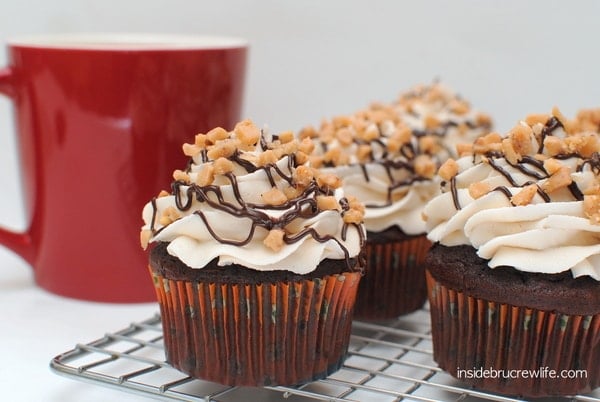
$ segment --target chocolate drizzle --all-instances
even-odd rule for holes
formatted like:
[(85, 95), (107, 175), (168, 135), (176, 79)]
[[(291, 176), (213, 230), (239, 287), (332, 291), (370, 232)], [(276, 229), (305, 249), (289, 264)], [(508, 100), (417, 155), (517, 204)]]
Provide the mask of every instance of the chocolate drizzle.
[[(546, 170), (542, 161), (537, 159), (530, 155), (523, 155), (517, 164), (512, 163), (506, 158), (502, 152), (496, 151), (483, 152), (483, 161), (504, 177), (512, 187), (518, 187), (522, 188), (533, 184), (537, 185), (537, 194), (547, 203), (551, 202), (551, 196), (539, 186), (536, 181), (547, 179), (551, 176)], [(564, 160), (572, 158), (579, 158), (581, 161), (576, 168), (577, 173), (583, 171), (587, 165), (596, 176), (600, 175), (600, 156), (597, 152), (593, 153), (591, 157), (587, 158), (576, 152), (569, 152), (552, 156), (559, 160)], [(544, 139), (553, 134), (556, 129), (560, 128), (564, 128), (562, 122), (553, 116), (548, 119), (543, 128), (539, 139), (540, 143), (537, 151), (541, 154), (544, 150)], [(532, 179), (521, 183), (517, 182), (516, 178), (504, 167), (497, 162), (502, 159), (509, 166), (517, 170), (524, 175)], [(458, 198), (458, 192), (456, 180), (454, 176), (450, 182), (450, 190), (452, 195), (454, 206), (459, 211), (462, 207)], [(583, 200), (583, 193), (576, 182), (572, 181), (567, 187), (575, 201), (579, 201)], [(515, 206), (511, 200), (513, 195), (507, 186), (498, 186), (490, 191), (498, 191), (502, 193), (511, 201), (511, 205)], [(473, 163), (475, 163), (476, 153), (473, 156)]]
[[(487, 132), (491, 127), (491, 120), (484, 114), (468, 114), (471, 110), (467, 102), (458, 95), (446, 89), (436, 81), (429, 85), (419, 85), (401, 94), (398, 100), (390, 104), (375, 103), (365, 109), (352, 114), (323, 121), (319, 131), (306, 127), (306, 132), (317, 139), (316, 155), (324, 157), (321, 162), (325, 167), (334, 168), (344, 165), (359, 167), (365, 182), (372, 182), (371, 171), (383, 167), (388, 183), (385, 201), (375, 204), (366, 204), (366, 208), (385, 208), (390, 206), (414, 183), (432, 180), (432, 175), (426, 174), (420, 175), (415, 168), (415, 162), (419, 156), (429, 156), (437, 169), (449, 153), (454, 154), (445, 140), (452, 130), (475, 129)], [(329, 151), (338, 146), (343, 153), (358, 154), (361, 146), (370, 146), (370, 152), (358, 156), (357, 161), (353, 161), (348, 158), (339, 163), (325, 158)], [(342, 130), (346, 135), (349, 130), (352, 134), (352, 142), (348, 141), (347, 136), (337, 137)], [(429, 148), (423, 149), (421, 140), (428, 140)], [(364, 135), (367, 130), (370, 134), (376, 131), (378, 135)], [(419, 111), (423, 104), (427, 110), (423, 112)], [(466, 108), (459, 111), (457, 105)], [(411, 131), (408, 136), (405, 131)], [(340, 144), (335, 143), (336, 138)], [(432, 140), (435, 145), (431, 146)], [(416, 120), (417, 124), (411, 121)]]
[[(211, 235), (219, 243), (242, 247), (250, 243), (258, 227), (269, 231), (277, 228), (282, 230), (295, 219), (310, 219), (318, 216), (323, 211), (318, 208), (316, 197), (320, 195), (329, 196), (333, 195), (334, 191), (326, 187), (319, 187), (315, 178), (302, 191), (298, 196), (279, 205), (258, 204), (246, 202), (240, 191), (240, 187), (235, 174), (231, 172), (224, 175), (228, 180), (233, 192), (235, 202), (226, 201), (221, 186), (213, 184), (203, 186), (178, 180), (172, 182), (172, 191), (177, 209), (188, 212), (192, 207), (195, 201), (209, 206), (228, 215), (241, 219), (248, 219), (251, 223), (250, 231), (244, 239), (236, 240), (225, 238), (216, 232), (201, 209), (196, 210), (192, 213), (200, 218)], [(241, 166), (248, 173), (263, 170), (272, 187), (276, 187), (277, 182), (281, 180), (291, 186), (295, 185), (292, 173), (296, 166), (293, 155), (287, 155), (290, 175), (283, 171), (274, 162), (259, 167), (242, 158), (240, 152), (236, 151), (229, 159)], [(299, 232), (292, 234), (285, 233), (283, 237), (285, 244), (293, 244), (309, 236), (321, 244), (330, 241), (336, 242), (344, 254), (346, 264), (349, 270), (360, 270), (363, 265), (361, 260), (357, 267), (352, 264), (353, 259), (350, 255), (348, 250), (340, 240), (331, 235), (321, 235), (314, 228), (306, 227)], [(151, 203), (153, 210), (150, 226), (153, 237), (161, 232), (166, 226), (156, 229), (157, 211), (156, 199), (152, 199)], [(344, 223), (342, 231), (342, 241), (346, 240), (348, 227), (352, 224), (360, 235), (361, 249), (365, 241), (363, 229), (358, 225), (353, 223)], [(278, 217), (269, 216), (264, 210), (286, 210), (283, 214)], [(342, 210), (342, 215), (349, 210), (349, 203), (343, 197), (340, 203)], [(268, 148), (268, 144), (261, 135), (260, 146), (264, 149)], [(203, 161), (206, 154), (202, 154)], [(189, 165), (188, 172), (192, 169)]]

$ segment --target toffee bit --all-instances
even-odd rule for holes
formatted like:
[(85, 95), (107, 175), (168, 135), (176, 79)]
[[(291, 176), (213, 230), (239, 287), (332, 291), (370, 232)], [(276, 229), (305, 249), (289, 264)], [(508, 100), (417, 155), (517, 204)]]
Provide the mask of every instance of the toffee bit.
[(362, 223), (364, 218), (363, 214), (359, 211), (355, 209), (351, 209), (349, 210), (344, 212), (343, 215), (343, 219), (344, 223), (351, 224), (358, 224)]
[(521, 156), (515, 149), (513, 145), (513, 141), (511, 139), (507, 138), (502, 141), (502, 150), (506, 159), (510, 164), (515, 165), (521, 160)]
[(519, 156), (526, 155), (531, 153), (533, 149), (531, 139), (532, 139), (533, 131), (529, 125), (525, 124), (519, 124), (509, 132), (509, 137), (512, 143), (512, 147)]
[(502, 138), (499, 133), (493, 132), (484, 136), (478, 137), (475, 141), (473, 147), (473, 152), (479, 154), (483, 154), (487, 153), (491, 151), (497, 151), (501, 150), (502, 146)]
[(276, 206), (285, 204), (288, 200), (287, 196), (282, 191), (277, 188), (273, 188), (268, 191), (262, 194), (261, 196), (266, 205), (272, 205)]
[(342, 183), (341, 179), (337, 176), (333, 174), (328, 173), (324, 173), (317, 176), (317, 182), (318, 186), (326, 190), (335, 189), (341, 187)]
[(459, 168), (458, 164), (457, 163), (454, 159), (450, 158), (445, 161), (440, 167), (437, 174), (445, 180), (449, 180), (456, 176), (458, 174)]
[(542, 185), (542, 189), (547, 193), (551, 193), (557, 190), (568, 186), (571, 184), (572, 180), (569, 167), (563, 166), (551, 175)]
[(547, 154), (551, 156), (554, 156), (566, 153), (567, 149), (565, 142), (561, 139), (557, 137), (549, 135), (544, 138), (543, 143), (544, 149)]
[(468, 190), (469, 194), (473, 199), (477, 199), (487, 194), (492, 190), (489, 184), (488, 184), (484, 182), (474, 182), (469, 185)]
[(224, 175), (233, 171), (234, 167), (234, 166), (233, 162), (225, 157), (219, 157), (219, 158), (215, 160), (213, 164), (213, 168), (214, 174), (219, 175)]
[(432, 179), (436, 172), (436, 165), (434, 160), (430, 156), (426, 155), (419, 155), (415, 158), (414, 165), (415, 173), (423, 178)]
[(307, 187), (311, 183), (314, 178), (314, 173), (313, 169), (305, 165), (301, 165), (296, 168), (293, 175), (295, 182), (298, 186)]
[(473, 144), (465, 143), (460, 143), (456, 145), (456, 151), (458, 156), (460, 157), (472, 154), (473, 152)]
[(525, 187), (517, 193), (510, 198), (511, 203), (516, 206), (521, 206), (530, 204), (536, 194), (538, 190), (538, 186), (536, 184), (532, 184)]
[(573, 130), (572, 131), (573, 125), (569, 121), (562, 113), (559, 109), (558, 107), (554, 106), (552, 110), (552, 114), (558, 121), (562, 126), (567, 134), (571, 134)]
[(222, 140), (230, 137), (230, 133), (228, 131), (221, 127), (216, 127), (208, 132), (207, 134), (206, 132), (206, 140), (208, 145), (212, 145), (216, 144), (219, 140)]
[(530, 114), (528, 115), (527, 115), (524, 121), (530, 126), (532, 127), (538, 124), (545, 125), (548, 120), (549, 120), (551, 116), (547, 114)]
[(174, 180), (183, 182), (188, 183), (190, 182), (190, 179), (189, 175), (185, 172), (181, 170), (178, 169), (173, 172), (173, 178)]
[(200, 154), (203, 149), (203, 147), (193, 144), (183, 143), (182, 148), (184, 155), (191, 157), (193, 157), (199, 154)]
[(150, 240), (152, 236), (152, 232), (150, 230), (144, 229), (140, 232), (140, 243), (143, 250), (146, 250), (149, 244)]
[(340, 204), (338, 202), (334, 196), (328, 196), (320, 195), (316, 197), (317, 205), (317, 207), (321, 210), (325, 211), (326, 210), (341, 210)]
[(200, 186), (207, 186), (212, 184), (214, 180), (215, 176), (215, 169), (213, 165), (204, 165), (196, 177), (196, 184)]
[(277, 228), (269, 231), (269, 233), (263, 241), (263, 244), (274, 252), (278, 252), (282, 249), (285, 244), (284, 238), (285, 234), (284, 230)]
[(583, 207), (585, 216), (588, 217), (591, 223), (598, 225), (600, 224), (600, 195), (585, 195), (583, 199)]

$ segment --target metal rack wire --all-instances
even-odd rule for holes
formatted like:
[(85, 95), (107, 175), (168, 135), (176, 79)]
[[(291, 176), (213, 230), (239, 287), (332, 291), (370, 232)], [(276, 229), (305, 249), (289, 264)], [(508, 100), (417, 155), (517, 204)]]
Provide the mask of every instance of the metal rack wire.
[[(348, 359), (341, 369), (327, 378), (297, 387), (275, 387), (253, 388), (225, 386), (192, 378), (174, 369), (166, 363), (162, 341), (162, 329), (159, 315), (140, 322), (132, 323), (129, 327), (113, 333), (108, 333), (98, 340), (85, 344), (77, 344), (75, 348), (56, 357), (50, 363), (51, 368), (57, 373), (71, 378), (111, 387), (161, 400), (180, 401), (229, 402), (247, 400), (305, 402), (318, 400), (325, 401), (381, 401), (388, 402), (404, 400), (415, 401), (493, 401), (508, 402), (516, 399), (469, 389), (437, 367), (432, 358), (428, 310), (421, 310), (396, 320), (380, 325), (354, 321)], [(591, 402), (600, 402), (600, 390), (588, 395), (580, 395), (564, 400)]]

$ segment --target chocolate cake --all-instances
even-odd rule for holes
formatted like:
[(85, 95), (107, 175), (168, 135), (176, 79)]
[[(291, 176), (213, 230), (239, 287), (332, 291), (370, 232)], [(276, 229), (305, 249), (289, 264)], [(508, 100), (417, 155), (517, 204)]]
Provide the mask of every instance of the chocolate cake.
[(442, 179), (442, 194), (432, 199), (424, 209), (429, 239), (434, 243), (426, 258), (426, 276), (431, 315), (434, 358), (440, 367), (459, 379), (479, 389), (524, 397), (566, 396), (589, 392), (600, 384), (600, 111), (579, 113), (576, 119), (567, 119), (556, 107), (550, 115), (530, 115), (504, 135), (491, 133), (462, 148), (465, 154), (457, 160), (450, 159), (441, 166), (438, 173)]
[(476, 251), (472, 246), (465, 245), (449, 247), (436, 243), (427, 254), (425, 265), (432, 277), (438, 282), (469, 297), (482, 298), (497, 303), (521, 306), (533, 309), (556, 312), (562, 314), (588, 316), (600, 314), (600, 282), (586, 276), (575, 278), (567, 271), (555, 274), (523, 272), (509, 266), (502, 266), (490, 269), (488, 261), (477, 256)]
[[(319, 278), (330, 275), (338, 275), (349, 269), (345, 260), (324, 259), (316, 269), (306, 274), (301, 275), (287, 270), (265, 271), (258, 271), (247, 268), (239, 264), (231, 264), (224, 267), (218, 265), (218, 260), (214, 259), (201, 269), (191, 269), (177, 258), (167, 253), (168, 242), (159, 242), (150, 249), (150, 262), (152, 270), (162, 276), (175, 280), (198, 282), (200, 281), (221, 284), (226, 283), (243, 285), (248, 284), (264, 284), (282, 282), (290, 283), (310, 279)], [(353, 258), (350, 262), (352, 267), (357, 267), (357, 260)]]
[(455, 142), (470, 141), (490, 130), (491, 121), (488, 116), (472, 109), (468, 102), (443, 85), (434, 82), (432, 85), (419, 85), (401, 93), (397, 100), (387, 103), (374, 103), (356, 112), (323, 120), (318, 128), (307, 127), (300, 131), (299, 137), (314, 139), (315, 147), (309, 157), (311, 165), (335, 174), (342, 179), (345, 192), (358, 198), (365, 206), (365, 226), (368, 232), (366, 246), (367, 264), (360, 288), (354, 317), (360, 320), (388, 320), (419, 309), (426, 299), (423, 259), (430, 242), (425, 238), (425, 225), (420, 214), (426, 202), (439, 192), (439, 183), (435, 176), (436, 169), (449, 157), (455, 155)]
[(382, 320), (394, 318), (421, 308), (427, 298), (425, 278), (423, 265), (427, 249), (429, 244), (423, 236), (408, 236), (400, 229), (395, 226), (381, 232), (367, 232), (367, 240), (366, 257), (368, 270), (360, 281), (355, 310), (355, 318), (366, 320)]
[(193, 144), (183, 144), (183, 152), (191, 158), (185, 170), (174, 170), (171, 191), (163, 191), (146, 205), (143, 212), (144, 225), (141, 232), (142, 247), (149, 248), (149, 267), (160, 306), (167, 362), (192, 377), (234, 386), (297, 385), (327, 376), (339, 368), (345, 359), (350, 337), (352, 313), (364, 265), (363, 248), (365, 234), (361, 204), (351, 197), (345, 197), (338, 178), (306, 165), (310, 140), (300, 143), (289, 131), (270, 136), (249, 121), (242, 121), (231, 131), (220, 128), (196, 135)]

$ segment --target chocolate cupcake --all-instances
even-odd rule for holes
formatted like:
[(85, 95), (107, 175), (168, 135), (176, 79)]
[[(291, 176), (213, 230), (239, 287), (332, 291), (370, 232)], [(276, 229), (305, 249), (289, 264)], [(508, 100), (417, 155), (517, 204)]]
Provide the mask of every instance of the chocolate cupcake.
[(504, 137), (493, 133), (477, 140), (466, 155), (456, 161), (448, 160), (440, 169), (443, 193), (429, 202), (424, 210), (429, 238), (434, 244), (427, 256), (427, 280), (431, 314), (434, 358), (441, 368), (470, 385), (484, 390), (528, 397), (571, 395), (590, 391), (600, 385), (600, 134), (600, 111), (583, 111), (573, 120), (568, 120), (555, 108), (552, 115), (533, 115), (521, 122)]
[(376, 103), (356, 113), (323, 121), (318, 130), (308, 127), (299, 132), (300, 138), (313, 138), (317, 146), (310, 157), (311, 165), (335, 174), (342, 178), (345, 192), (356, 197), (365, 204), (365, 224), (368, 232), (366, 249), (367, 267), (359, 288), (355, 317), (362, 320), (386, 320), (419, 309), (426, 300), (426, 289), (423, 265), (425, 254), (430, 245), (425, 236), (425, 225), (420, 214), (426, 202), (439, 192), (439, 183), (435, 177), (436, 170), (448, 157), (453, 156), (454, 142), (464, 138), (473, 139), (489, 130), (490, 120), (486, 115), (473, 111), (467, 102), (439, 84), (416, 87), (402, 94), (396, 102), (386, 104)]
[(352, 312), (363, 267), (362, 249), (364, 236), (361, 205), (345, 197), (338, 178), (303, 165), (307, 158), (303, 150), (309, 143), (300, 144), (290, 132), (269, 138), (249, 121), (243, 121), (231, 132), (218, 128), (196, 136), (194, 144), (184, 144), (184, 153), (191, 158), (185, 171), (176, 170), (170, 192), (163, 192), (144, 207), (143, 213), (142, 246), (150, 246), (150, 272), (153, 278), (161, 312), (167, 361), (176, 368), (194, 377), (229, 385), (259, 386), (300, 384), (326, 376), (340, 367), (346, 355), (351, 328)]

